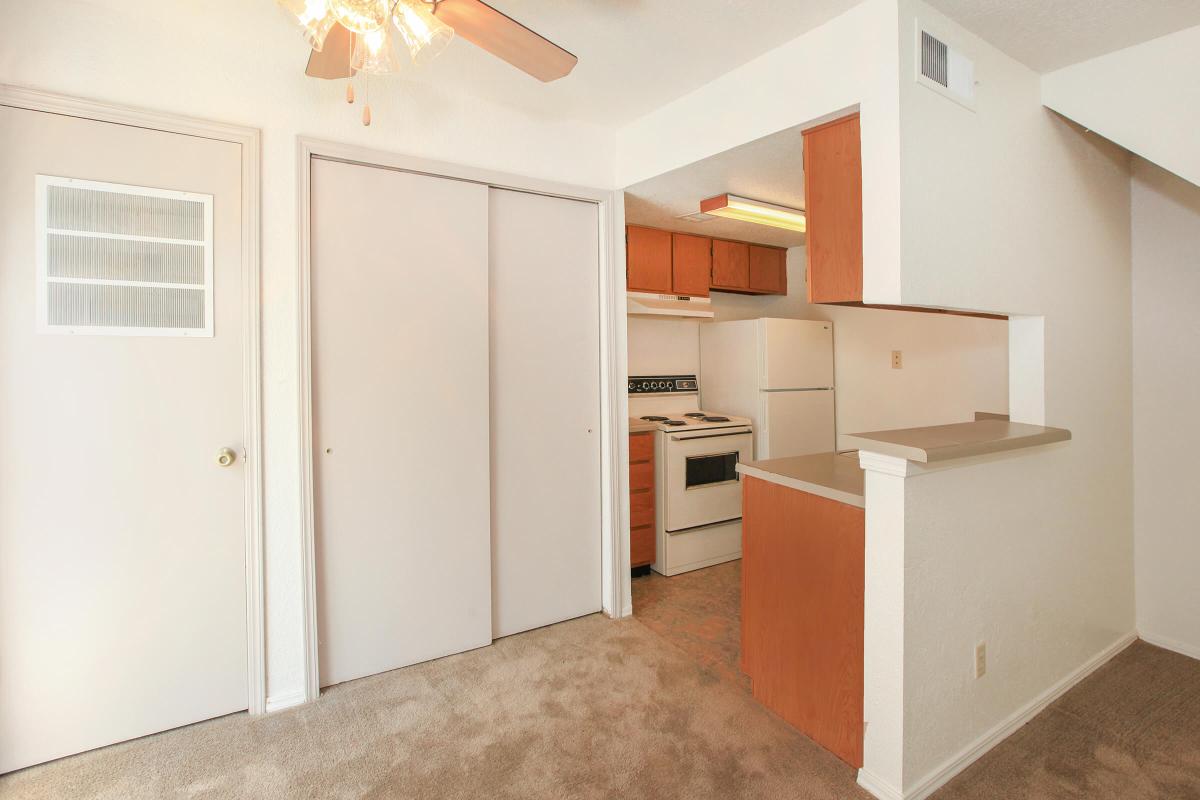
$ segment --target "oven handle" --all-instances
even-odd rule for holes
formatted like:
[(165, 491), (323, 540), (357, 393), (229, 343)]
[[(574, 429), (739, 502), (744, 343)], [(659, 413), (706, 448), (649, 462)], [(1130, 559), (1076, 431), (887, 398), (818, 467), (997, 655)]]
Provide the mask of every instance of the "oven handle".
[(688, 441), (712, 438), (747, 435), (753, 432), (749, 429), (740, 429), (734, 431), (710, 434), (699, 434), (688, 436), (671, 435), (671, 441)]

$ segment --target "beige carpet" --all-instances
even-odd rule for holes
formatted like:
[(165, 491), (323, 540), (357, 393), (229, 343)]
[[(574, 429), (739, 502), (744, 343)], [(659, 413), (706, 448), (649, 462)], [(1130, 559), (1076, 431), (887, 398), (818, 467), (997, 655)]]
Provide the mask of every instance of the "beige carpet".
[(933, 800), (1047, 800), (1070, 797), (1091, 800), (1188, 800), (1200, 797), (1200, 661), (1138, 641), (1050, 706), (1047, 710), (1000, 744), (936, 794)]
[(255, 719), (238, 714), (72, 757), (0, 778), (0, 797), (9, 800), (32, 798), (122, 799), (129, 798), (660, 798), (868, 798), (856, 787), (852, 770), (758, 706), (743, 690), (723, 681), (635, 620), (614, 621), (594, 615), (501, 640), (491, 647), (333, 687), (315, 704)]
[[(594, 615), (505, 639), (488, 648), (333, 687), (316, 704), (255, 719), (242, 713), (121, 744), (0, 777), (0, 797), (111, 800), (130, 798), (571, 798), (769, 798), (851, 800), (870, 797), (856, 786), (854, 771), (758, 706), (744, 690), (635, 619), (614, 622)], [(1183, 800), (1200, 797), (1200, 662), (1138, 642), (934, 795), (935, 800)]]

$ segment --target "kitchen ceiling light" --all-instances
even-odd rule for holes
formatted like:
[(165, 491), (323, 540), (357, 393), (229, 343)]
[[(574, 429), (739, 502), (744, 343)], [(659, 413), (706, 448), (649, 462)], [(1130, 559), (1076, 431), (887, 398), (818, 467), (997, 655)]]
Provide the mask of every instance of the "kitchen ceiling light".
[(801, 232), (806, 231), (806, 219), (803, 211), (796, 209), (728, 194), (724, 194), (701, 201), (699, 212), (751, 223), (759, 224)]

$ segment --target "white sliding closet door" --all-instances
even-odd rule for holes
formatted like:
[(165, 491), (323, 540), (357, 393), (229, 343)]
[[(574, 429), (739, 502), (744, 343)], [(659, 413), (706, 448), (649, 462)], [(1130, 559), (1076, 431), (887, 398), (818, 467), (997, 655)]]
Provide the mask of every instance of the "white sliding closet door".
[(489, 530), (488, 291), (488, 188), (479, 184), (316, 159), (311, 163), (313, 428), (320, 684), (324, 686), (485, 645), (491, 642), (491, 560)]
[(596, 204), (493, 188), (490, 197), (493, 633), (499, 637), (598, 611), (601, 607), (601, 488), (598, 263), (598, 208)]

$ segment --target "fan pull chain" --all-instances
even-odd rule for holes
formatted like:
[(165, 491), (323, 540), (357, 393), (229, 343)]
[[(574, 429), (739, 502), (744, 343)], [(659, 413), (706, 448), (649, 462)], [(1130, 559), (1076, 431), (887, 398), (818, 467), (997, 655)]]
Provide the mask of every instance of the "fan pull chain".
[(364, 106), (363, 105), (362, 122), (363, 126), (371, 126), (371, 112), (370, 101), (369, 82), (366, 73), (360, 73), (362, 80), (362, 91)]

